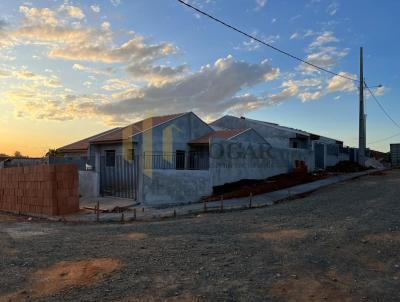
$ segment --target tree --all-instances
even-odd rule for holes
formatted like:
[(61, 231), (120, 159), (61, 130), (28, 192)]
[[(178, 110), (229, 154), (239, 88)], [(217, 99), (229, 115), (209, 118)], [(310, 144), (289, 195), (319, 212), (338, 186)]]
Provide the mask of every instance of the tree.
[(55, 149), (49, 149), (45, 156), (58, 156), (59, 154), (59, 152)]
[(14, 157), (20, 158), (23, 157), (20, 151), (15, 151), (14, 153)]

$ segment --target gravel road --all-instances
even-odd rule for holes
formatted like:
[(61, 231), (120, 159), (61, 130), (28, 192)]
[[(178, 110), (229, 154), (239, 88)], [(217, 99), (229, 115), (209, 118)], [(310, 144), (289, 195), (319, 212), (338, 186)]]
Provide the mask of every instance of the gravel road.
[(19, 218), (0, 214), (0, 301), (262, 301), (400, 301), (400, 170), (394, 170), (330, 186), (305, 197), (265, 208), (219, 214), (210, 214), (148, 223), (118, 224), (66, 224)]

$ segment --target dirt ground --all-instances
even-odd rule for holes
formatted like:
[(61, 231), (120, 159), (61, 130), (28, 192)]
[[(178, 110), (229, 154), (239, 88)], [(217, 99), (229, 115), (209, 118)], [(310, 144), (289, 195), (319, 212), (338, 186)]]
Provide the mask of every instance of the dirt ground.
[(400, 301), (400, 171), (396, 170), (326, 187), (304, 198), (285, 202), (271, 207), (147, 223), (121, 224), (66, 224), (24, 219), (0, 215), (0, 301), (289, 301)]

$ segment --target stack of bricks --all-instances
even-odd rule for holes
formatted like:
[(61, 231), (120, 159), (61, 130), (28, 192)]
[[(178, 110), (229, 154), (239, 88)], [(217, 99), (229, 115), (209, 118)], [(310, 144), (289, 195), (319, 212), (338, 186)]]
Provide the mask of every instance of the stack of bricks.
[(295, 160), (295, 166), (294, 173), (299, 174), (306, 174), (308, 172), (308, 168), (306, 164), (305, 165), (305, 161), (299, 160)]
[(72, 214), (79, 211), (79, 179), (77, 166), (73, 165), (40, 165), (33, 166), (10, 168), (0, 169), (0, 210), (8, 211), (25, 214), (60, 215)]

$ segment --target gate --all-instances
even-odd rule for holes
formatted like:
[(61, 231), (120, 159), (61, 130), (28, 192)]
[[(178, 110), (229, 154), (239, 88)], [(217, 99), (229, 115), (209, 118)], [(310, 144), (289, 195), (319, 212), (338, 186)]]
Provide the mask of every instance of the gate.
[(102, 156), (100, 159), (100, 192), (102, 196), (112, 196), (137, 200), (138, 176), (138, 156), (133, 156), (133, 160), (129, 160), (121, 155), (115, 155), (112, 159)]
[(325, 169), (325, 146), (324, 144), (316, 143), (314, 144), (315, 158), (315, 168), (318, 169)]

